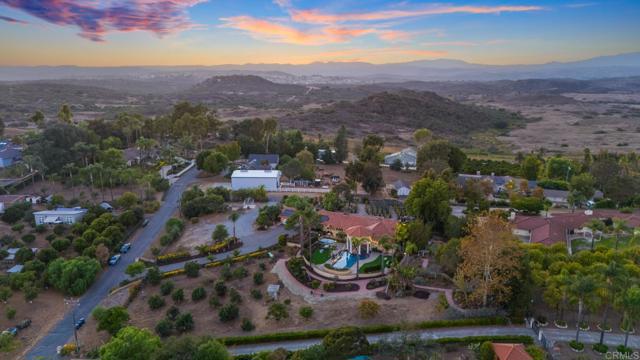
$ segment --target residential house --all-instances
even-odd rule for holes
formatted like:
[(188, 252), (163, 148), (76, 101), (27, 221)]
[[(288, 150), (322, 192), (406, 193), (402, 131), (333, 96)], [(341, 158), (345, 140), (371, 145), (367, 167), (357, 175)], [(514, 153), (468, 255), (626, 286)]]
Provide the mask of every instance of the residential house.
[(281, 185), (280, 184), (281, 172), (277, 170), (236, 170), (232, 173), (231, 180), (231, 186), (232, 190), (236, 190), (253, 188), (257, 188), (263, 186), (268, 191), (278, 191)]
[(28, 201), (26, 195), (0, 195), (0, 214), (4, 213), (5, 209), (11, 206), (16, 203)]
[(160, 158), (160, 152), (158, 149), (154, 148), (147, 151), (142, 151), (136, 147), (130, 147), (123, 150), (123, 156), (126, 162), (127, 166), (131, 166), (143, 163), (144, 162), (152, 162)]
[(533, 360), (532, 356), (527, 353), (524, 344), (502, 343), (492, 343), (492, 348), (495, 354), (496, 360)]
[(18, 161), (22, 160), (22, 147), (7, 141), (2, 141), (0, 144), (0, 168), (5, 168), (9, 167)]
[(344, 232), (347, 237), (347, 247), (351, 252), (351, 237), (366, 238), (366, 247), (368, 253), (371, 249), (371, 245), (377, 245), (379, 240), (384, 237), (394, 237), (396, 228), (398, 222), (396, 220), (378, 217), (351, 214), (321, 210), (319, 213), (321, 217), (321, 221), (325, 228), (335, 234), (339, 232)]
[(403, 167), (416, 167), (417, 161), (417, 154), (415, 149), (411, 148), (406, 148), (398, 152), (390, 154), (385, 156), (384, 160), (384, 164), (389, 165), (389, 166), (393, 164), (398, 160), (402, 161)]
[[(8, 255), (3, 259), (2, 260), (2, 264), (6, 266), (11, 266), (15, 265), (15, 259), (17, 252), (21, 249), (19, 248), (11, 248), (7, 249), (7, 251)], [(32, 253), (35, 253), (39, 250), (36, 248), (31, 248)]]
[(516, 214), (512, 214), (511, 221), (513, 228), (513, 233), (524, 242), (529, 243), (541, 243), (547, 245), (552, 245), (559, 242), (569, 244), (569, 240), (581, 232), (585, 224), (594, 219), (598, 219), (603, 221), (607, 224), (611, 224), (613, 219), (622, 219), (631, 227), (640, 227), (640, 213), (625, 214), (615, 210), (599, 209), (597, 210), (588, 210), (583, 212), (563, 213), (556, 213), (549, 216), (531, 216)]
[[(543, 194), (545, 198), (551, 202), (554, 207), (569, 207), (569, 199), (570, 191), (564, 190), (547, 189), (543, 189)], [(589, 200), (598, 199), (603, 197), (603, 193), (599, 190), (595, 192), (595, 193), (592, 199), (587, 199)]]
[(113, 212), (114, 209), (112, 205), (105, 201), (102, 201), (99, 205), (101, 208), (108, 212)]
[(250, 154), (247, 158), (246, 167), (247, 170), (275, 170), (279, 163), (279, 154)]
[(411, 190), (411, 185), (410, 185), (402, 180), (398, 180), (391, 184), (391, 188), (395, 190), (398, 197), (404, 197), (408, 196)]
[(39, 211), (33, 213), (35, 220), (36, 225), (47, 224), (47, 225), (60, 224), (74, 224), (81, 220), (87, 212), (87, 209), (82, 208), (78, 207), (72, 208), (59, 208), (52, 210)]

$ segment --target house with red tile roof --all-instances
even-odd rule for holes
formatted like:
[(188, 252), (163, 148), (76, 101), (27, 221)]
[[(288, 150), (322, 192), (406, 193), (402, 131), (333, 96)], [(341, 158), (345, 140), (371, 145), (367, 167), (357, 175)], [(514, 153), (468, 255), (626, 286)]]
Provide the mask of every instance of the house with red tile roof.
[(492, 348), (498, 360), (533, 360), (533, 358), (527, 353), (523, 344), (501, 343), (492, 343)]
[(640, 213), (634, 213), (627, 214), (614, 210), (602, 209), (570, 213), (557, 213), (546, 216), (530, 216), (517, 214), (512, 219), (513, 231), (523, 242), (530, 243), (541, 243), (547, 245), (552, 245), (560, 242), (569, 245), (569, 240), (578, 232), (590, 221), (596, 219), (602, 220), (606, 224), (610, 224), (613, 219), (621, 219), (625, 221), (628, 226), (635, 228), (640, 226)]
[(353, 237), (364, 238), (376, 245), (380, 239), (385, 236), (394, 237), (395, 231), (398, 221), (380, 217), (351, 214), (321, 210), (319, 213), (321, 217), (321, 221), (325, 228), (335, 233), (342, 231), (347, 235), (347, 240)]

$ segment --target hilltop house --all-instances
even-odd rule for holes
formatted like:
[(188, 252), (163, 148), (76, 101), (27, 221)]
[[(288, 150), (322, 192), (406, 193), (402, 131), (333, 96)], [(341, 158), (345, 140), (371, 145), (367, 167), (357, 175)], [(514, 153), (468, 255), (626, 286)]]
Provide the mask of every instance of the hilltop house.
[(371, 216), (366, 216), (321, 210), (319, 213), (321, 217), (321, 221), (325, 228), (330, 231), (335, 235), (339, 232), (344, 232), (347, 237), (347, 248), (351, 251), (351, 237), (366, 238), (366, 250), (370, 253), (371, 245), (377, 245), (379, 240), (384, 237), (393, 237), (398, 222), (395, 220)]
[(81, 220), (87, 212), (87, 209), (82, 208), (78, 207), (72, 208), (59, 208), (52, 210), (39, 211), (33, 213), (35, 220), (36, 225), (47, 224), (47, 225), (60, 224), (74, 224)]
[(247, 158), (246, 169), (249, 170), (275, 170), (279, 163), (279, 154), (250, 154)]
[(398, 152), (390, 154), (385, 156), (384, 160), (384, 164), (389, 165), (389, 166), (393, 164), (398, 160), (400, 160), (404, 167), (416, 167), (417, 161), (417, 154), (415, 149), (411, 148), (406, 148)]
[(263, 186), (268, 191), (278, 191), (280, 188), (280, 184), (281, 172), (277, 170), (235, 170), (231, 176), (231, 186), (232, 190), (256, 188)]
[(22, 147), (21, 147), (10, 142), (2, 141), (0, 144), (0, 168), (4, 168), (9, 167), (18, 161), (22, 160)]

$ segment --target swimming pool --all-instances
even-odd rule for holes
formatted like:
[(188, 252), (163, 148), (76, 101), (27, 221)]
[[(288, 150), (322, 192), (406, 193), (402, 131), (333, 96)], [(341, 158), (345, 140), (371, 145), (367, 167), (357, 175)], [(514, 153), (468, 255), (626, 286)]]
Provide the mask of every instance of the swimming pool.
[(348, 269), (352, 267), (356, 262), (357, 261), (356, 256), (345, 250), (340, 253), (338, 260), (331, 266), (336, 269)]

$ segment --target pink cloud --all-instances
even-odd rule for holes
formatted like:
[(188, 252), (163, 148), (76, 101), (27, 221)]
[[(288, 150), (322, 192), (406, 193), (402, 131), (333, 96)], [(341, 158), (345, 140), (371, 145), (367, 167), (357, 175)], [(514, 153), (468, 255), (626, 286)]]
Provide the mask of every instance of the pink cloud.
[(293, 20), (300, 23), (321, 24), (330, 24), (353, 21), (375, 21), (432, 15), (461, 13), (476, 14), (496, 14), (504, 12), (526, 12), (543, 10), (541, 6), (430, 6), (425, 8), (413, 10), (386, 10), (370, 12), (338, 13), (328, 13), (315, 9), (305, 10), (291, 9), (290, 14)]
[(194, 26), (186, 14), (186, 9), (207, 0), (133, 0), (121, 1), (109, 0), (105, 1), (59, 0), (0, 0), (0, 3), (22, 11), (48, 22), (64, 26), (77, 26), (80, 30), (80, 36), (93, 41), (103, 41), (106, 34), (113, 31), (149, 31), (161, 36), (190, 28)]

